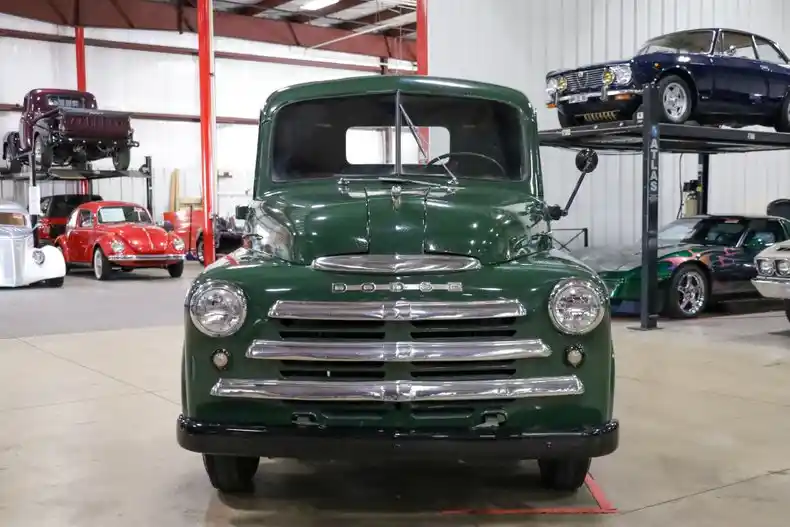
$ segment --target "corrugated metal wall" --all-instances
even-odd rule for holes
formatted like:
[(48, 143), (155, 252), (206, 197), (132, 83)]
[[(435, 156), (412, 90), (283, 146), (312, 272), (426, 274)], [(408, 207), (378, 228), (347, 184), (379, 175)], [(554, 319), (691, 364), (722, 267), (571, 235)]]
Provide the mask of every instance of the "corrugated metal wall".
[[(545, 109), (545, 73), (552, 69), (582, 65), (590, 62), (627, 58), (648, 38), (676, 30), (700, 27), (732, 27), (764, 34), (790, 51), (790, 3), (785, 0), (429, 0), (429, 74), (467, 78), (504, 84), (524, 91), (538, 108), (540, 128), (558, 127), (555, 111)], [(558, 227), (589, 227), (592, 245), (625, 245), (638, 239), (641, 225), (641, 157), (621, 154), (603, 157), (599, 168), (586, 182), (570, 215)], [(715, 155), (711, 163), (711, 212), (744, 213), (762, 213), (768, 201), (780, 197), (790, 197), (790, 153), (779, 153)], [(695, 177), (697, 161), (696, 155), (662, 155), (661, 207), (661, 222), (672, 220), (678, 211), (681, 181)], [(542, 154), (548, 202), (564, 203), (576, 180), (572, 153), (544, 148)]]

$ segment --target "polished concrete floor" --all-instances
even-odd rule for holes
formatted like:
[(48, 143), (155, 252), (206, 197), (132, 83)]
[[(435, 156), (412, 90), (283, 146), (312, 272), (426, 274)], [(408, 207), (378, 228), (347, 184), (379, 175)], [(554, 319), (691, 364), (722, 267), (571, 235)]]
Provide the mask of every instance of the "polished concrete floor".
[[(174, 421), (178, 413), (181, 305), (189, 278), (173, 280), (158, 272), (140, 272), (99, 284), (88, 275), (70, 275), (63, 290), (40, 289), (0, 291), (0, 523), (4, 527), (292, 526), (579, 525), (631, 527), (726, 526), (785, 527), (790, 484), (790, 324), (780, 313), (708, 318), (696, 322), (662, 323), (663, 330), (644, 332), (628, 330), (636, 321), (617, 321), (615, 338), (618, 380), (616, 412), (622, 423), (621, 447), (613, 456), (593, 461), (592, 474), (619, 513), (606, 515), (562, 516), (524, 514), (531, 507), (591, 506), (594, 502), (586, 491), (574, 498), (549, 496), (535, 488), (534, 467), (398, 466), (377, 463), (368, 467), (306, 466), (288, 462), (265, 462), (258, 473), (255, 497), (223, 499), (210, 487), (199, 456), (180, 450), (175, 441)], [(472, 509), (485, 513), (447, 514)]]

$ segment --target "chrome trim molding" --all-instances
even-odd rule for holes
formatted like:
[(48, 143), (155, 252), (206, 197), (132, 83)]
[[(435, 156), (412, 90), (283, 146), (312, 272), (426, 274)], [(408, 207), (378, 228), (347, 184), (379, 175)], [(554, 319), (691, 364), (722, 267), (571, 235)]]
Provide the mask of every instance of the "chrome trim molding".
[(118, 261), (130, 262), (141, 261), (161, 261), (184, 260), (184, 254), (147, 254), (137, 255), (113, 254), (106, 256), (108, 260), (113, 262)]
[(317, 361), (373, 361), (394, 362), (511, 360), (535, 358), (545, 358), (551, 356), (551, 349), (539, 339), (525, 339), (524, 340), (478, 341), (392, 342), (336, 342), (256, 340), (247, 348), (246, 357), (251, 359)]
[(433, 274), (476, 270), (481, 268), (480, 262), (477, 258), (451, 255), (405, 255), (367, 254), (365, 255), (351, 255), (320, 257), (314, 260), (311, 265), (313, 269), (340, 273), (381, 274), (395, 275), (400, 274)]
[(767, 298), (786, 299), (790, 299), (790, 278), (773, 278), (759, 277), (761, 278), (752, 279), (751, 282), (762, 296)]
[(573, 96), (586, 95), (588, 100), (591, 99), (601, 99), (605, 100), (613, 96), (630, 94), (631, 95), (640, 95), (644, 92), (640, 89), (619, 89), (617, 90), (607, 90), (605, 96), (604, 95), (601, 90), (583, 93), (570, 94), (562, 96), (556, 98), (556, 102), (568, 102)]
[(503, 399), (582, 395), (584, 391), (583, 383), (576, 375), (505, 380), (473, 381), (468, 380), (435, 382), (427, 381), (367, 381), (341, 382), (271, 380), (253, 379), (220, 379), (209, 392), (212, 396), (232, 398), (272, 400), (406, 402)]
[(464, 301), (454, 302), (402, 301), (380, 302), (331, 302), (285, 301), (278, 300), (273, 304), (268, 313), (269, 318), (282, 319), (327, 320), (373, 320), (396, 321), (478, 319), (520, 317), (526, 315), (526, 309), (518, 300)]

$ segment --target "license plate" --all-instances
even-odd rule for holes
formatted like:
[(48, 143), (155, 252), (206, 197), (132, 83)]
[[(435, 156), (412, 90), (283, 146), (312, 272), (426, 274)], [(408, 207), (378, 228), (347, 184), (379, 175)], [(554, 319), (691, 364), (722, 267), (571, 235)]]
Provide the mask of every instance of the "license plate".
[(569, 101), (570, 104), (586, 102), (588, 100), (589, 96), (588, 94), (575, 94), (570, 96)]

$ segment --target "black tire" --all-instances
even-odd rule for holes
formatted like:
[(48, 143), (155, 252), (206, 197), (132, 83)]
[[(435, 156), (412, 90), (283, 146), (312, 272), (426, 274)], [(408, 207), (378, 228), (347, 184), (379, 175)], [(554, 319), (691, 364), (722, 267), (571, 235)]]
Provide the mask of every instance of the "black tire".
[(573, 117), (558, 111), (557, 114), (559, 123), (561, 128), (567, 128), (579, 125), (577, 119)]
[(48, 287), (55, 288), (59, 288), (63, 286), (64, 282), (64, 277), (59, 277), (61, 278), (56, 278), (50, 279), (45, 281), (45, 285)]
[(112, 270), (111, 264), (103, 252), (100, 247), (96, 247), (93, 256), (92, 265), (95, 278), (100, 281), (107, 280), (110, 278)]
[[(660, 79), (658, 86), (658, 96), (661, 121), (674, 124), (680, 124), (684, 123), (691, 117), (694, 107), (694, 103), (693, 92), (685, 80), (676, 75), (668, 75)], [(672, 90), (679, 94), (682, 92), (685, 99), (685, 103), (684, 110), (677, 113), (670, 112), (664, 103), (665, 91)]]
[(785, 97), (783, 102), (781, 106), (780, 114), (777, 119), (775, 126), (774, 126), (777, 131), (782, 132), (790, 132), (790, 92)]
[(195, 251), (197, 259), (201, 265), (205, 265), (204, 252), (204, 245), (203, 236), (201, 235), (196, 242), (196, 246)]
[(787, 320), (790, 321), (790, 300), (784, 300), (784, 307)]
[(541, 484), (546, 488), (550, 490), (564, 492), (575, 492), (584, 485), (586, 477), (589, 471), (591, 460), (590, 458), (567, 458), (563, 459), (542, 459), (538, 461), (540, 472)]
[(248, 493), (254, 491), (254, 477), (259, 467), (259, 458), (250, 457), (225, 456), (206, 454), (202, 454), (204, 466), (213, 487), (221, 492), (230, 494), (241, 493)]
[(114, 152), (112, 156), (113, 166), (116, 171), (125, 171), (129, 169), (131, 157), (131, 153), (129, 148), (124, 146), (125, 147), (120, 147), (116, 150)]
[[(666, 291), (666, 302), (664, 308), (666, 316), (677, 319), (686, 319), (695, 318), (705, 311), (710, 303), (710, 284), (706, 273), (700, 265), (688, 264), (677, 269), (668, 283)], [(686, 288), (686, 293), (681, 294), (680, 287)]]
[(36, 153), (40, 154), (40, 159), (38, 160), (37, 171), (44, 173), (49, 171), (52, 166), (53, 158), (53, 154), (51, 146), (45, 143), (43, 136), (38, 133), (35, 137), (35, 145), (34, 160), (36, 156)]
[(182, 276), (184, 269), (184, 262), (180, 260), (180, 262), (167, 266), (168, 274), (169, 272), (170, 277), (174, 278), (178, 278)]
[(59, 244), (55, 244), (54, 247), (60, 251), (64, 258), (65, 265), (66, 275), (68, 275), (71, 269), (71, 267), (69, 263), (65, 261), (65, 252), (64, 254), (63, 249)]

